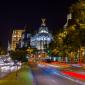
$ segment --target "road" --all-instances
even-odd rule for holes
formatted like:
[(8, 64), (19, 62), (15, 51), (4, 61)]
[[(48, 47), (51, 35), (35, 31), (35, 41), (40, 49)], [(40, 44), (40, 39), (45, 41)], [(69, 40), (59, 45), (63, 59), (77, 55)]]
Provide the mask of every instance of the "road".
[(16, 67), (18, 66), (16, 66), (4, 65), (0, 67), (0, 79), (4, 79), (2, 78), (4, 77), (11, 73), (12, 72), (14, 72), (20, 69), (22, 67), (20, 66)]
[(61, 76), (63, 75), (60, 75), (60, 71), (50, 67), (44, 67), (40, 65), (37, 66), (37, 65), (30, 67), (32, 68), (32, 72), (34, 80), (33, 79), (34, 85), (85, 85), (85, 84), (80, 84), (73, 81), (65, 78)]

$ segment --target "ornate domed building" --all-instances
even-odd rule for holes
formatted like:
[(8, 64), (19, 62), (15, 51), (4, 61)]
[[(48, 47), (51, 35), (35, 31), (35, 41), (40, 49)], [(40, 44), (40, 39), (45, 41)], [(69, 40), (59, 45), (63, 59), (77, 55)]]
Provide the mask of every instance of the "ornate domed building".
[(32, 37), (31, 38), (31, 44), (30, 42), (31, 46), (32, 46), (36, 48), (37, 48), (37, 50), (41, 51), (39, 52), (44, 52), (45, 49), (49, 47), (49, 43), (53, 40), (53, 38), (51, 34), (50, 32), (49, 34), (48, 28), (45, 23), (45, 19), (42, 19), (42, 23), (37, 34), (36, 34)]

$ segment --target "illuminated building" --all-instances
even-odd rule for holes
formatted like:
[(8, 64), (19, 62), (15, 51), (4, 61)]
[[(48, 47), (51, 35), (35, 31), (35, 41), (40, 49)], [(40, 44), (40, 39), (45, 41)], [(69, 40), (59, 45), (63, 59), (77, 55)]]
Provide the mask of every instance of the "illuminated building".
[(30, 40), (31, 34), (29, 32), (25, 31), (22, 33), (22, 35), (18, 43), (18, 48), (22, 48), (27, 49), (29, 46), (30, 48)]
[(53, 38), (51, 34), (49, 33), (48, 28), (45, 23), (45, 19), (42, 19), (42, 23), (40, 28), (39, 29), (38, 33), (36, 34), (32, 37), (31, 38), (31, 44), (30, 42), (31, 46), (32, 46), (36, 48), (38, 48), (36, 49), (42, 52), (44, 52), (44, 49), (48, 48), (49, 44), (52, 40)]
[(15, 50), (16, 46), (21, 38), (22, 34), (25, 30), (13, 30), (12, 37), (11, 46), (11, 50)]

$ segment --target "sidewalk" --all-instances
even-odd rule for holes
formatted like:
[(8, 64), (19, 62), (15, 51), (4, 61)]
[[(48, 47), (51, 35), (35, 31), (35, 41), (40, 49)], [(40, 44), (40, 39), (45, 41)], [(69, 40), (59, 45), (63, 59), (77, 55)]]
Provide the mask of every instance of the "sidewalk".
[(9, 72), (0, 72), (0, 79), (1, 79), (7, 75), (11, 73)]
[[(2, 79), (0, 81), (0, 85), (33, 85), (32, 82), (32, 75), (30, 71), (30, 68), (29, 67), (25, 65), (26, 66), (21, 67), (23, 68), (19, 70), (19, 71), (11, 73)], [(16, 73), (17, 73), (17, 74), (16, 75)], [(17, 76), (17, 77), (16, 78), (16, 76)]]

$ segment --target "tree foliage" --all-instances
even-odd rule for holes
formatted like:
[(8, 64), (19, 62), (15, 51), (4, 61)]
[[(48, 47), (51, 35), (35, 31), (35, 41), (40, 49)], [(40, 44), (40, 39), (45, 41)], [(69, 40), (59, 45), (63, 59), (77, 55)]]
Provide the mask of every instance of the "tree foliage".
[(15, 61), (15, 60), (25, 62), (27, 62), (27, 58), (26, 55), (27, 57), (27, 52), (23, 50), (17, 50), (15, 51), (11, 51), (10, 54), (11, 58)]

